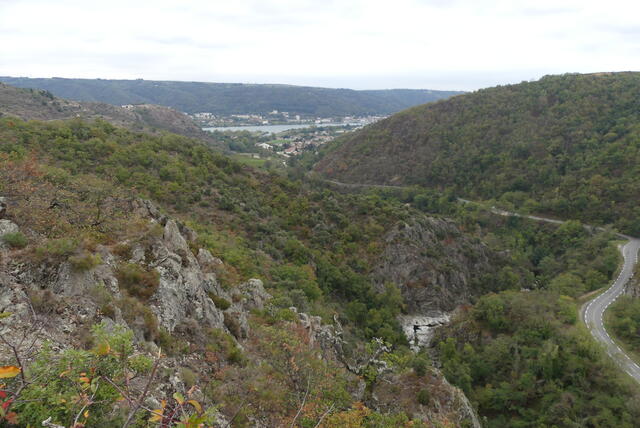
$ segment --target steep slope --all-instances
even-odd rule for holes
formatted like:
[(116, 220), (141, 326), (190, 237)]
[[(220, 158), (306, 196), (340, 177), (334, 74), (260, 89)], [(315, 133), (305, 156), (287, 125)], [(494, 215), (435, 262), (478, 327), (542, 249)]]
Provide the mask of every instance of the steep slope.
[[(34, 426), (49, 418), (65, 427), (80, 419), (86, 426), (121, 427), (128, 415), (137, 414), (137, 426), (147, 426), (149, 418), (174, 427), (174, 416), (217, 427), (237, 426), (406, 427), (469, 426), (476, 417), (461, 389), (451, 387), (426, 355), (410, 353), (396, 319), (404, 312), (447, 311), (459, 305), (464, 315), (483, 292), (537, 287), (532, 274), (524, 268), (529, 259), (542, 276), (554, 277), (560, 270), (575, 272), (568, 281), (550, 283), (549, 302), (559, 302), (564, 325), (570, 326), (575, 304), (565, 294), (585, 275), (598, 277), (598, 258), (607, 252), (608, 238), (602, 235), (596, 243), (579, 223), (539, 233), (537, 227), (518, 223), (525, 219), (483, 218), (470, 206), (439, 200), (449, 213), (460, 210), (460, 223), (426, 215), (398, 200), (378, 193), (346, 194), (332, 191), (315, 181), (292, 181), (280, 175), (250, 169), (192, 139), (170, 134), (156, 135), (130, 132), (101, 121), (30, 121), (2, 117), (0, 126), (0, 281), (0, 340), (0, 373), (7, 376), (3, 408), (16, 414), (1, 416)], [(603, 370), (597, 353), (568, 364), (569, 373), (605, 372), (605, 382), (591, 383), (582, 375), (565, 380), (552, 398), (573, 394), (581, 382), (590, 400), (617, 389), (621, 399), (602, 403), (601, 414), (615, 414), (608, 426), (635, 416), (629, 390)], [(452, 351), (444, 356), (443, 372), (461, 388), (469, 388), (464, 362)], [(470, 232), (494, 220), (493, 230), (511, 240), (514, 252), (496, 248), (497, 236), (486, 245)], [(577, 406), (570, 416), (579, 421), (593, 413), (583, 397), (577, 394), (566, 399)], [(523, 333), (523, 341), (543, 336), (553, 344), (567, 344), (544, 326)], [(526, 361), (518, 345), (485, 354), (515, 361)], [(487, 414), (498, 419), (510, 416), (510, 403), (497, 402)], [(529, 385), (527, 397), (537, 396), (553, 386), (553, 381)], [(485, 316), (501, 315), (501, 306), (482, 305)], [(512, 387), (518, 379), (500, 378), (502, 391)], [(481, 379), (496, 385), (490, 376), (504, 374), (496, 369)], [(526, 309), (530, 292), (517, 292)], [(528, 419), (545, 415), (542, 405)], [(613, 273), (604, 259), (601, 274)], [(521, 310), (509, 312), (516, 319)], [(541, 236), (543, 245), (532, 242)]]
[(43, 90), (21, 89), (0, 83), (0, 116), (13, 116), (26, 120), (53, 120), (77, 118), (105, 120), (117, 126), (121, 126), (140, 131), (155, 132), (159, 130), (171, 132), (187, 136), (211, 140), (211, 136), (207, 133), (202, 131), (189, 117), (179, 112), (166, 107), (155, 105), (137, 105), (130, 108), (124, 108), (102, 103), (92, 102), (78, 102), (55, 97), (49, 92)]
[(135, 80), (33, 78), (0, 77), (0, 81), (18, 87), (43, 89), (61, 97), (82, 101), (104, 102), (115, 105), (136, 104), (154, 104), (167, 106), (187, 113), (208, 112), (219, 114), (263, 114), (275, 110), (328, 117), (336, 116), (376, 114), (389, 114), (412, 106), (445, 98), (461, 93), (456, 91), (416, 90), (403, 89), (358, 91), (346, 89), (337, 89), (283, 85), (214, 83)]
[(461, 196), (479, 199), (498, 199), (534, 210), (552, 213), (564, 218), (575, 218), (594, 223), (613, 223), (630, 234), (640, 234), (640, 212), (636, 202), (640, 197), (637, 181), (640, 177), (640, 73), (629, 73), (547, 76), (538, 81), (492, 88), (404, 111), (335, 142), (315, 168), (328, 177), (344, 182), (407, 185), (416, 184), (438, 189), (449, 189)]
[[(240, 411), (241, 426), (292, 426), (301, 407), (299, 426), (315, 425), (326, 411), (328, 427), (341, 426), (354, 415), (376, 426), (407, 426), (410, 419), (423, 420), (428, 427), (449, 420), (460, 426), (472, 413), (465, 398), (422, 358), (417, 370), (396, 319), (412, 296), (390, 281), (405, 279), (374, 275), (374, 267), (393, 264), (387, 258), (409, 244), (417, 250), (410, 267), (436, 276), (440, 269), (449, 280), (450, 294), (431, 304), (430, 309), (446, 310), (474, 299), (492, 284), (490, 254), (498, 266), (505, 260), (462, 234), (454, 222), (434, 219), (404, 205), (372, 195), (345, 195), (244, 167), (193, 139), (167, 134), (159, 136), (128, 131), (101, 121), (24, 121), (4, 117), (0, 121), (0, 177), (3, 212), (0, 221), (0, 310), (8, 312), (0, 320), (0, 335), (13, 344), (25, 333), (37, 341), (18, 352), (31, 357), (16, 362), (5, 342), (0, 343), (4, 363), (28, 367), (29, 399), (12, 407), (25, 423), (40, 424), (52, 409), (40, 398), (53, 396), (70, 404), (58, 407), (54, 421), (68, 423), (82, 406), (68, 394), (74, 378), (86, 378), (86, 373), (99, 373), (100, 405), (91, 406), (90, 421), (100, 426), (120, 426), (135, 400), (117, 405), (118, 396), (105, 378), (112, 380), (132, 397), (143, 392), (146, 379), (154, 379), (147, 408), (157, 409), (165, 398), (172, 409), (179, 405), (172, 394), (199, 386), (196, 400), (204, 406), (219, 405), (219, 427)], [(467, 268), (459, 277), (445, 273), (445, 258), (452, 255)], [(122, 338), (116, 325), (127, 329), (126, 354), (136, 363), (147, 362), (123, 367)], [(150, 358), (161, 362), (159, 375), (150, 375)], [(73, 379), (54, 380), (67, 375), (66, 361), (73, 361)], [(416, 401), (416, 392), (430, 390), (430, 400)], [(23, 394), (19, 378), (9, 386), (14, 394)], [(409, 382), (412, 388), (400, 397), (393, 391)], [(414, 232), (401, 237), (397, 232), (405, 222)], [(487, 276), (485, 283), (474, 283), (470, 277)], [(39, 373), (45, 384), (31, 380), (32, 373)], [(46, 337), (52, 342), (53, 354), (43, 344)], [(167, 357), (155, 357), (159, 346)], [(414, 304), (410, 309), (418, 311), (427, 307)], [(432, 287), (426, 282), (413, 289)]]

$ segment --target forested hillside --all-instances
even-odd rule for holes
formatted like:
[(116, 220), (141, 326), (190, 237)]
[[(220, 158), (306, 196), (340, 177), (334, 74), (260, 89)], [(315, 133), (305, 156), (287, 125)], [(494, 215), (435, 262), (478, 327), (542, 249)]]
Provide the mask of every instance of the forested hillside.
[(457, 91), (415, 90), (406, 89), (357, 91), (348, 89), (337, 89), (283, 85), (216, 83), (137, 80), (38, 78), (0, 77), (0, 81), (16, 87), (41, 89), (49, 91), (57, 96), (80, 101), (102, 102), (120, 106), (127, 104), (156, 104), (170, 107), (186, 113), (209, 112), (216, 114), (263, 114), (276, 110), (324, 117), (356, 115), (378, 115), (394, 113), (409, 107), (449, 97), (461, 93)]
[[(446, 421), (459, 425), (468, 417), (464, 406), (425, 356), (411, 354), (396, 317), (407, 309), (398, 284), (373, 281), (373, 268), (385, 262), (384, 251), (397, 243), (386, 238), (389, 232), (414, 222), (424, 236), (410, 239), (419, 250), (421, 264), (463, 291), (440, 304), (451, 306), (469, 302), (494, 287), (493, 275), (511, 262), (460, 231), (455, 223), (430, 217), (395, 200), (376, 195), (350, 195), (330, 191), (320, 183), (310, 183), (248, 168), (208, 148), (203, 142), (172, 134), (156, 135), (137, 133), (100, 121), (25, 121), (0, 118), (0, 177), (4, 219), (0, 219), (1, 297), (7, 304), (1, 318), (7, 343), (19, 343), (21, 333), (31, 335), (35, 342), (16, 348), (35, 358), (23, 363), (7, 352), (2, 363), (27, 370), (24, 378), (14, 376), (6, 390), (24, 398), (11, 405), (12, 419), (34, 426), (51, 414), (59, 423), (68, 423), (78, 414), (97, 426), (121, 426), (144, 387), (140, 379), (154, 383), (153, 397), (166, 398), (166, 412), (183, 408), (185, 417), (201, 421), (198, 406), (211, 407), (207, 415), (237, 420), (232, 426), (252, 426), (257, 421), (268, 426), (315, 426), (326, 411), (324, 427), (339, 427), (354, 419), (363, 426), (446, 426)], [(75, 387), (99, 390), (98, 395), (76, 397)], [(469, 277), (458, 274), (447, 260), (459, 260)], [(408, 382), (412, 387), (399, 397), (393, 390)], [(385, 405), (385, 412), (372, 410), (359, 403)], [(148, 426), (149, 412), (133, 426)], [(55, 353), (44, 345), (45, 338), (55, 343)], [(429, 397), (415, 398), (422, 390), (429, 390)], [(90, 406), (89, 416), (82, 416), (83, 405)], [(125, 396), (129, 406), (115, 404)], [(154, 361), (163, 366), (155, 375)], [(184, 404), (190, 396), (197, 404)]]
[(210, 134), (204, 131), (190, 118), (184, 114), (166, 107), (155, 105), (138, 105), (128, 109), (103, 103), (93, 102), (78, 102), (56, 97), (50, 92), (43, 90), (18, 88), (0, 83), (0, 117), (5, 116), (19, 117), (24, 120), (49, 120), (77, 118), (106, 120), (115, 125), (138, 131), (155, 132), (167, 131), (187, 136), (200, 138), (215, 144), (216, 142)]
[[(410, 353), (397, 316), (408, 311), (464, 309), (480, 299), (478, 322), (501, 317), (497, 328), (516, 325), (516, 311), (505, 312), (516, 289), (535, 290), (517, 304), (538, 315), (538, 295), (551, 309), (541, 326), (529, 320), (508, 348), (493, 348), (487, 341), (474, 342), (471, 355), (457, 334), (486, 334), (483, 326), (451, 331), (454, 342), (443, 340), (441, 355), (445, 375), (468, 393), (484, 415), (495, 421), (543, 420), (545, 399), (525, 409), (526, 417), (512, 415), (514, 407), (534, 397), (572, 397), (559, 414), (579, 420), (593, 417), (592, 404), (615, 388), (622, 398), (601, 403), (601, 410), (617, 416), (597, 419), (599, 426), (623, 426), (638, 415), (631, 402), (633, 390), (612, 374), (601, 381), (589, 375), (565, 376), (560, 367), (580, 373), (609, 372), (603, 356), (590, 349), (567, 365), (565, 352), (548, 373), (535, 354), (520, 352), (522, 341), (544, 340), (550, 348), (574, 346), (580, 339), (575, 326), (576, 302), (573, 297), (597, 287), (614, 273), (616, 261), (609, 231), (591, 235), (578, 222), (556, 227), (494, 216), (471, 205), (459, 205), (452, 196), (417, 188), (401, 192), (342, 193), (330, 190), (322, 181), (304, 180), (242, 166), (196, 140), (172, 134), (156, 135), (131, 132), (103, 121), (25, 122), (11, 117), (0, 119), (0, 195), (4, 196), (0, 274), (2, 302), (8, 302), (0, 319), (7, 344), (18, 343), (24, 333), (37, 339), (26, 349), (33, 358), (21, 364), (9, 351), (5, 356), (9, 395), (22, 398), (9, 405), (6, 419), (34, 426), (52, 414), (62, 424), (77, 417), (100, 426), (121, 426), (128, 414), (138, 414), (135, 426), (149, 426), (155, 413), (135, 412), (136, 397), (149, 381), (157, 412), (195, 421), (234, 421), (232, 426), (316, 426), (328, 427), (468, 426), (471, 411), (458, 390), (449, 386), (427, 355)], [(516, 402), (477, 394), (475, 389), (500, 384), (498, 394), (524, 388), (520, 380), (490, 366), (501, 357), (518, 359), (517, 374), (529, 369), (537, 379)], [(487, 292), (500, 292), (500, 305), (482, 303)], [(490, 361), (475, 371), (480, 353)], [(501, 343), (511, 339), (499, 336), (514, 330), (495, 330)], [(75, 388), (92, 391), (93, 395), (74, 394)], [(54, 353), (44, 343), (45, 337), (54, 343)]]
[(598, 224), (612, 223), (627, 233), (640, 235), (640, 188), (637, 184), (640, 174), (640, 73), (571, 74), (545, 77), (538, 81), (490, 88), (404, 111), (355, 133), (340, 138), (325, 150), (325, 156), (316, 166), (316, 170), (331, 178), (350, 183), (416, 184), (436, 189), (447, 189), (470, 199), (497, 199), (508, 205)]

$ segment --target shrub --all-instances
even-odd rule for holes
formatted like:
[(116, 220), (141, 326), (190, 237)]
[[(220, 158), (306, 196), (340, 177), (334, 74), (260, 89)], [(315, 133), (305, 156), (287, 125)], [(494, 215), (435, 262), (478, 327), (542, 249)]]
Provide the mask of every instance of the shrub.
[(23, 233), (19, 232), (9, 233), (3, 235), (1, 239), (11, 248), (23, 248), (27, 246), (28, 242), (26, 237)]
[(417, 399), (418, 403), (424, 405), (428, 405), (430, 401), (430, 392), (426, 389), (421, 389), (417, 394)]
[(220, 329), (212, 329), (207, 330), (207, 340), (206, 349), (209, 351), (222, 353), (227, 361), (232, 364), (243, 365), (245, 362), (245, 358), (241, 350), (237, 345), (232, 336)]
[(210, 298), (214, 303), (216, 307), (223, 311), (227, 309), (231, 306), (231, 303), (227, 300), (223, 298), (212, 293), (208, 294)]
[(158, 321), (154, 313), (137, 299), (132, 297), (125, 297), (116, 302), (122, 313), (122, 316), (131, 329), (142, 331), (145, 340), (149, 341), (153, 341), (157, 340), (159, 333)]
[(241, 326), (239, 321), (234, 314), (224, 313), (224, 324), (227, 328), (231, 334), (237, 338), (241, 338), (243, 335)]
[(422, 377), (426, 375), (429, 364), (428, 360), (425, 357), (421, 356), (417, 356), (413, 359), (412, 363), (412, 367), (417, 377)]
[(120, 243), (116, 245), (112, 248), (113, 255), (114, 254), (125, 260), (131, 259), (132, 255), (132, 249), (131, 245), (124, 243)]
[(103, 263), (99, 254), (84, 253), (81, 255), (69, 257), (69, 261), (75, 271), (82, 272), (90, 270)]
[(169, 356), (177, 356), (185, 354), (189, 351), (189, 346), (187, 342), (181, 340), (174, 336), (168, 331), (163, 328), (162, 327), (159, 331), (156, 341), (156, 344)]
[(188, 389), (196, 385), (197, 383), (197, 375), (194, 371), (189, 368), (185, 367), (183, 367), (179, 369), (179, 375), (186, 387)]
[(78, 242), (76, 239), (68, 238), (62, 238), (58, 239), (52, 239), (47, 241), (41, 246), (36, 249), (36, 255), (38, 259), (43, 260), (49, 258), (57, 259), (67, 257), (74, 253), (78, 246)]
[(140, 265), (129, 263), (124, 263), (119, 266), (116, 272), (116, 276), (118, 280), (119, 285), (125, 289), (130, 296), (137, 297), (146, 300), (148, 299), (156, 292), (159, 285), (159, 274), (155, 269), (147, 270)]
[(50, 314), (57, 310), (59, 303), (60, 303), (58, 299), (52, 291), (48, 289), (42, 290), (28, 290), (27, 293), (33, 308), (36, 313), (45, 314)]

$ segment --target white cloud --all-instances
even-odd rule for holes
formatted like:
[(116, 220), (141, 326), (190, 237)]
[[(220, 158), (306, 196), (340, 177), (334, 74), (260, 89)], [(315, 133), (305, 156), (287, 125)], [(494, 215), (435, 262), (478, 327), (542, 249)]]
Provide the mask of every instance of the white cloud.
[(640, 26), (636, 23), (640, 6), (631, 1), (548, 1), (397, 0), (393, 2), (377, 0), (236, 0), (232, 2), (213, 1), (127, 0), (96, 1), (62, 0), (0, 0), (0, 75), (85, 77), (268, 82), (354, 87), (416, 87), (466, 89), (534, 78), (547, 73), (640, 69)]

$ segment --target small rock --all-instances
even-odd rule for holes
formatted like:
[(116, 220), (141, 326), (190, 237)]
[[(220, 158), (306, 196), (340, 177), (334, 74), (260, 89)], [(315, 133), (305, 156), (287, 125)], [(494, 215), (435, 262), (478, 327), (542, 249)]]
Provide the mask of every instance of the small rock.
[(4, 248), (7, 246), (1, 238), (6, 234), (19, 232), (19, 230), (18, 226), (14, 223), (9, 220), (5, 219), (0, 219), (0, 248)]
[(19, 227), (16, 224), (9, 220), (5, 219), (1, 219), (0, 222), (0, 236), (2, 236), (9, 233), (15, 233), (19, 231)]
[(0, 197), (0, 219), (4, 218), (5, 214), (6, 216), (7, 207), (6, 198), (4, 197)]

